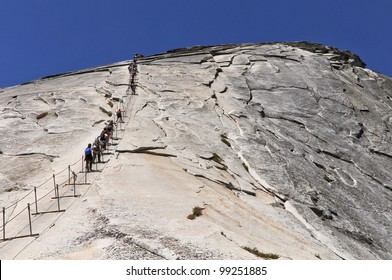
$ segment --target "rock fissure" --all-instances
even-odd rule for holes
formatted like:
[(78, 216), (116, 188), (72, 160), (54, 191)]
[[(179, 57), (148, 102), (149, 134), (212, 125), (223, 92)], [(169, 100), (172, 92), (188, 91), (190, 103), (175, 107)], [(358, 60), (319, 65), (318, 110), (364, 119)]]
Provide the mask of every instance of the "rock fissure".
[(168, 135), (166, 131), (162, 125), (161, 125), (156, 121), (152, 119), (152, 122), (161, 130), (165, 137), (169, 136)]
[(151, 150), (164, 149), (168, 146), (150, 146), (148, 147), (139, 147), (135, 149), (130, 150), (126, 149), (116, 149), (115, 151), (118, 153), (143, 153), (157, 156), (168, 157), (177, 157), (177, 155), (168, 153), (156, 152), (151, 151)]
[(339, 154), (324, 150), (316, 150), (317, 153), (319, 153), (327, 155), (332, 157), (336, 159), (338, 159), (351, 164), (355, 164), (354, 163), (351, 159), (344, 158), (341, 154), (340, 156)]
[(277, 55), (263, 54), (264, 57), (269, 58), (277, 58), (285, 60), (293, 61), (296, 62), (301, 63), (301, 61), (299, 59), (291, 58), (287, 56), (281, 55)]

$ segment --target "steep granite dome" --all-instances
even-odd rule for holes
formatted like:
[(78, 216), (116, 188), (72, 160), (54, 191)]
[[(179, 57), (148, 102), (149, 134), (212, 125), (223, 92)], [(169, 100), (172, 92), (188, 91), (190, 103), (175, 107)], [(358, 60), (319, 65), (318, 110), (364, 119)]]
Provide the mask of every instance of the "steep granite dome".
[[(0, 258), (43, 259), (251, 259), (257, 257), (249, 252), (252, 247), (261, 252), (278, 255), (280, 259), (392, 259), (392, 184), (391, 163), (392, 79), (367, 69), (357, 55), (320, 45), (300, 42), (289, 43), (229, 45), (180, 49), (152, 56), (139, 58), (136, 94), (131, 94), (128, 67), (130, 61), (49, 77), (23, 85), (0, 90), (0, 151), (0, 202), (6, 208), (7, 240), (0, 242)], [(19, 235), (28, 235), (29, 226), (24, 209), (27, 203), (34, 203), (33, 187), (41, 186), (42, 196), (53, 189), (52, 174), (59, 174), (60, 180), (67, 180), (65, 169), (69, 164), (83, 181), (81, 157), (85, 146), (97, 136), (116, 108), (123, 108), (126, 114), (125, 123), (118, 126), (105, 160), (87, 179), (91, 184), (78, 186), (79, 197), (63, 197), (60, 206), (49, 198), (40, 202), (40, 207), (49, 209), (61, 207), (67, 211), (34, 215), (32, 225), (38, 236), (15, 238)], [(72, 186), (60, 185), (61, 192), (67, 193)], [(16, 217), (20, 211), (25, 218)]]

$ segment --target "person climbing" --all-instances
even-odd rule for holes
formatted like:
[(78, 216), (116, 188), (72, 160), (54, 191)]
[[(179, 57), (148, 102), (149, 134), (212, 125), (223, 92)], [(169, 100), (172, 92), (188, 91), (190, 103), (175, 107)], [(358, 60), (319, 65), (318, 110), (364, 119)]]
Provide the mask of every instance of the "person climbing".
[(120, 108), (118, 108), (118, 110), (116, 112), (117, 119), (116, 122), (117, 123), (120, 121), (122, 123), (124, 122), (122, 118), (122, 112)]
[(136, 73), (134, 72), (132, 72), (131, 77), (131, 85), (134, 85), (135, 81), (135, 79)]
[(93, 153), (93, 162), (96, 162), (101, 163), (101, 154), (100, 145), (99, 141), (95, 141), (92, 149)]
[(92, 171), (93, 158), (91, 146), (91, 143), (89, 143), (87, 148), (85, 150), (85, 154), (86, 168), (86, 172)]
[(131, 86), (132, 95), (136, 95), (136, 84), (134, 83), (132, 83)]
[(104, 130), (110, 139), (111, 138), (113, 137), (114, 124), (115, 125), (113, 121), (114, 120), (111, 120), (108, 125), (104, 128)]
[(107, 136), (107, 141), (108, 143), (111, 137), (112, 137), (110, 128), (109, 126), (105, 126), (103, 130), (104, 132)]
[(128, 67), (129, 74), (132, 76), (133, 72), (133, 63), (132, 61)]
[(107, 144), (108, 141), (107, 136), (105, 132), (105, 130), (103, 130), (100, 135), (99, 138), (100, 144), (103, 150), (106, 150)]

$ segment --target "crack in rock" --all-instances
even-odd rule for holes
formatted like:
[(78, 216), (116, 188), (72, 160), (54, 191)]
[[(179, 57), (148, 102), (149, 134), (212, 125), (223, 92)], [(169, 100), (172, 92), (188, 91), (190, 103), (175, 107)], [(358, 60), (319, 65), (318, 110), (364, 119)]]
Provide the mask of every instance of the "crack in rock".
[(157, 152), (153, 152), (150, 150), (164, 149), (168, 146), (147, 146), (145, 147), (139, 147), (135, 149), (130, 150), (128, 149), (117, 149), (116, 152), (119, 153), (143, 153), (157, 156), (170, 157), (177, 157), (177, 155), (166, 153)]

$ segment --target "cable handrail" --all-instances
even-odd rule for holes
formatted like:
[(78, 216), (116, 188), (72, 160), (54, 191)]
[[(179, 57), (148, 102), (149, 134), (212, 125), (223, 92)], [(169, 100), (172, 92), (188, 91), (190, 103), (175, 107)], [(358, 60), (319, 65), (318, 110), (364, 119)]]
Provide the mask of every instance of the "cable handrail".
[(23, 197), (12, 204), (9, 206), (4, 208), (7, 210), (13, 207), (14, 206), (16, 206), (19, 202), (23, 200), (27, 197), (33, 192), (35, 191), (33, 190), (32, 190)]
[[(54, 196), (50, 199), (57, 199), (58, 211), (48, 211), (51, 212), (63, 212), (66, 210), (60, 210), (60, 198), (65, 197), (68, 192), (73, 191), (75, 197), (85, 195), (91, 187), (91, 184), (96, 181), (99, 175), (93, 177), (90, 183), (87, 182), (87, 175), (88, 171), (84, 172), (84, 166), (83, 162), (84, 156), (82, 157), (62, 170), (54, 174), (49, 178), (37, 186), (33, 186), (33, 189), (13, 203), (7, 207), (3, 207), (3, 225), (0, 225), (0, 228), (3, 232), (3, 240), (7, 240), (16, 238), (39, 235), (32, 233), (32, 223), (36, 221), (38, 218), (31, 220), (31, 206), (36, 206), (35, 212), (33, 214), (44, 214), (56, 204), (55, 202), (51, 203), (45, 203), (46, 212), (38, 212), (38, 203), (47, 197), (54, 191)], [(10, 238), (6, 238), (6, 225), (13, 221), (22, 214), (22, 213), (28, 209), (29, 221), (28, 225), (23, 227), (17, 234)], [(15, 215), (13, 213), (17, 208), (18, 203), (24, 200), (33, 193), (34, 191), (34, 202), (30, 203)], [(37, 199), (37, 190), (51, 181), (53, 179), (54, 188), (50, 189), (46, 194), (40, 195)], [(130, 98), (127, 103), (121, 100), (117, 107), (125, 114), (121, 117), (126, 119), (125, 112), (128, 110), (133, 98)], [(80, 163), (82, 160), (82, 171), (81, 169), (82, 176), (76, 176), (77, 172), (75, 173), (70, 167)], [(76, 189), (75, 184), (89, 185), (89, 187), (80, 194), (76, 196), (75, 191)], [(68, 170), (68, 178), (60, 183), (61, 184), (56, 183), (56, 176), (62, 174)], [(30, 225), (30, 235), (19, 236), (19, 234), (25, 230)], [(11, 212), (10, 217), (7, 221), (6, 209), (7, 210), (13, 207), (15, 207), (13, 211)], [(135, 94), (136, 83), (132, 82), (132, 95)], [(130, 118), (128, 116), (128, 121), (124, 122), (124, 129), (129, 124)], [(60, 193), (59, 187), (64, 187), (68, 185), (73, 186), (73, 188), (62, 188)], [(102, 169), (106, 167), (109, 161), (106, 161)], [(119, 128), (115, 125), (116, 135)], [(114, 147), (110, 154), (113, 155)], [(129, 87), (126, 92), (128, 96)], [(117, 140), (121, 139), (116, 136)], [(112, 141), (114, 141), (112, 133)], [(70, 182), (73, 178), (73, 183)], [(64, 176), (59, 177), (63, 178)]]
[(12, 216), (14, 217), (10, 218), (8, 221), (7, 220), (5, 224), (7, 225), (9, 223), (20, 215), (22, 214), (20, 213), (23, 213), (27, 208), (27, 206), (21, 210), (18, 214)]
[[(34, 192), (34, 189), (32, 189), (25, 195), (21, 198), (20, 198), (16, 201), (10, 205), (5, 207), (6, 210), (16, 205), (21, 201), (22, 201), (32, 193)], [(50, 181), (53, 180), (53, 175), (45, 181), (36, 187), (36, 189), (38, 189)], [(67, 166), (66, 168), (59, 172), (55, 174), (54, 175), (57, 176), (64, 172), (64, 171), (68, 170), (69, 167)], [(83, 157), (77, 161), (69, 166), (73, 166), (80, 162), (83, 158)], [(61, 186), (62, 184), (66, 184), (67, 181), (64, 181), (66, 182), (58, 185)]]

